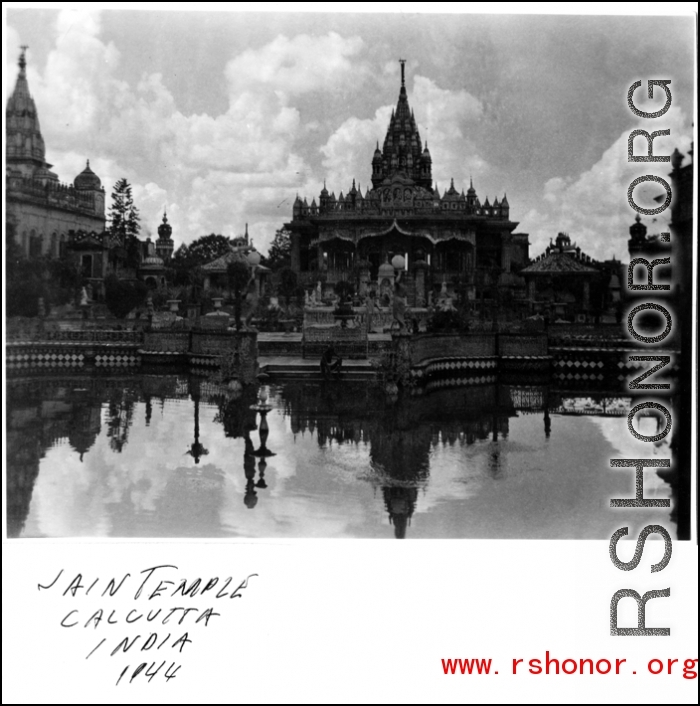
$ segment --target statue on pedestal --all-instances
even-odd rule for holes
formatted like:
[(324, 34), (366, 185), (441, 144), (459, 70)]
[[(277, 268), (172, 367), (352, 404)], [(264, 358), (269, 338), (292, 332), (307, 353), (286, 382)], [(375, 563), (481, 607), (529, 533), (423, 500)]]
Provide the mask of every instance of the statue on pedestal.
[(375, 299), (375, 294), (374, 290), (370, 290), (367, 295), (365, 303), (366, 305), (366, 329), (368, 334), (373, 332), (373, 316), (375, 312), (377, 307)]
[(443, 280), (441, 290), (438, 296), (437, 307), (440, 311), (452, 311), (456, 310), (456, 309), (453, 303), (453, 299), (448, 293), (447, 284), (444, 278)]

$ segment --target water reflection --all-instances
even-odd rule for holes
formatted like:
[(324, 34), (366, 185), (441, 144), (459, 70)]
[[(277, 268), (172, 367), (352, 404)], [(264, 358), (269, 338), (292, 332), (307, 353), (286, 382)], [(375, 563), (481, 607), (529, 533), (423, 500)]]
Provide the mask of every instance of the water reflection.
[[(52, 536), (217, 537), (221, 536), (468, 537), (607, 537), (625, 522), (634, 527), (661, 520), (661, 513), (610, 513), (607, 498), (633, 496), (633, 476), (609, 469), (609, 459), (641, 452), (626, 430), (626, 414), (630, 401), (606, 394), (572, 393), (542, 385), (474, 384), (388, 399), (375, 384), (308, 381), (238, 389), (183, 375), (75, 376), (8, 379), (8, 492), (8, 536)], [(686, 492), (673, 469), (651, 473), (645, 482), (648, 497), (673, 497), (671, 519), (678, 520), (678, 495)], [(653, 454), (669, 458), (669, 437), (655, 446)], [(640, 425), (655, 426), (656, 418), (641, 418)]]

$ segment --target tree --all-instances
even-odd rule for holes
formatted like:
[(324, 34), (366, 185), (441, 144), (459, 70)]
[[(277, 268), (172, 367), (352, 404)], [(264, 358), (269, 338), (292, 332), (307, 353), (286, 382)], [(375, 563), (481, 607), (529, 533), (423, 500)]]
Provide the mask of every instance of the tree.
[(175, 251), (171, 259), (170, 264), (174, 274), (174, 284), (179, 285), (192, 285), (193, 271), (214, 260), (230, 251), (233, 241), (232, 239), (223, 235), (213, 233), (198, 238), (188, 245), (183, 244)]
[(262, 259), (262, 264), (271, 269), (276, 270), (285, 267), (291, 266), (291, 233), (287, 230), (283, 228), (276, 231), (273, 241), (269, 249), (268, 256)]
[(105, 303), (110, 312), (118, 318), (124, 318), (131, 310), (144, 303), (148, 290), (145, 284), (139, 281), (132, 283), (127, 281), (119, 280), (116, 276), (112, 274), (105, 279)]
[(65, 304), (74, 299), (76, 292), (85, 284), (81, 269), (76, 262), (68, 260), (56, 260), (42, 256), (37, 258), (24, 258), (18, 245), (13, 240), (6, 240), (6, 316), (36, 316), (39, 311), (38, 300), (43, 297), (46, 313), (53, 306)]
[(139, 265), (139, 245), (138, 236), (140, 229), (140, 217), (138, 209), (134, 205), (131, 186), (126, 179), (122, 178), (115, 183), (112, 194), (112, 204), (109, 209), (110, 227), (110, 234), (118, 236), (127, 254), (127, 261), (130, 266), (135, 267)]
[(198, 238), (188, 245), (182, 245), (173, 255), (172, 261), (176, 267), (181, 266), (193, 267), (205, 265), (230, 251), (233, 241), (232, 239), (223, 235), (213, 233)]
[(277, 274), (279, 279), (278, 292), (285, 300), (286, 309), (288, 313), (290, 303), (294, 297), (303, 296), (304, 289), (298, 285), (298, 280), (297, 275), (289, 266), (281, 268)]

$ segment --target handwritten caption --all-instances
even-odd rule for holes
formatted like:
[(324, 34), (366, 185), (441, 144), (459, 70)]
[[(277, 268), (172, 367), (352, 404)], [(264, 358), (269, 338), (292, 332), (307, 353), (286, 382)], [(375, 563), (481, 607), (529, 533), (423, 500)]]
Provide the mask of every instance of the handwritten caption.
[[(135, 679), (151, 681), (156, 677), (167, 682), (176, 677), (181, 667), (182, 655), (187, 653), (193, 643), (193, 637), (206, 631), (212, 621), (220, 619), (227, 600), (243, 597), (251, 579), (259, 574), (250, 574), (241, 579), (212, 577), (191, 579), (178, 577), (179, 568), (169, 563), (146, 568), (134, 574), (126, 573), (120, 578), (105, 579), (101, 578), (87, 579), (81, 572), (70, 576), (62, 568), (51, 582), (37, 585), (38, 590), (58, 593), (69, 601), (98, 597), (105, 599), (107, 606), (89, 607), (85, 601), (60, 616), (59, 625), (64, 629), (82, 632), (89, 638), (85, 659), (118, 659), (124, 655), (138, 655), (133, 663), (122, 667), (115, 684), (132, 683)], [(122, 599), (120, 608), (109, 608), (109, 601), (118, 597)], [(133, 603), (133, 607), (123, 608), (124, 595)], [(102, 633), (99, 640), (93, 640), (96, 630)]]

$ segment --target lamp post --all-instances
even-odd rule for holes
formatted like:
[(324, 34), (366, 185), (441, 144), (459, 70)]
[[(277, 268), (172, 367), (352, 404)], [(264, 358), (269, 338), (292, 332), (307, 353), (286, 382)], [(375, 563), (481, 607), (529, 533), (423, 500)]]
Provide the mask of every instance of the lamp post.
[[(258, 402), (250, 406), (251, 410), (260, 413), (261, 419), (259, 428), (260, 446), (257, 450), (253, 450), (253, 445), (246, 431), (246, 443), (244, 459), (244, 466), (246, 478), (246, 495), (244, 501), (247, 507), (252, 509), (257, 502), (257, 495), (255, 488), (263, 489), (267, 487), (264, 477), (266, 466), (265, 458), (277, 455), (265, 447), (269, 434), (269, 428), (266, 416), (273, 406), (268, 403), (268, 395), (266, 387), (260, 387)], [(254, 484), (255, 474), (255, 467), (254, 460), (257, 456), (258, 460), (259, 481)]]
[(396, 278), (400, 277), (400, 272), (404, 270), (405, 266), (405, 259), (402, 255), (398, 254), (392, 258), (391, 263), (395, 270), (399, 270), (399, 274)]
[(192, 456), (196, 464), (198, 464), (201, 457), (208, 454), (209, 452), (199, 441), (200, 430), (199, 423), (199, 396), (194, 398), (194, 441), (190, 448), (186, 453)]
[(272, 407), (268, 402), (268, 394), (265, 387), (261, 387), (259, 393), (259, 397), (258, 401), (255, 405), (251, 405), (250, 409), (260, 413), (261, 419), (259, 428), (260, 442), (260, 448), (253, 452), (256, 457), (263, 458), (277, 455), (266, 447), (267, 439), (269, 435), (269, 426), (266, 419), (267, 414), (271, 411)]
[(261, 257), (259, 253), (255, 250), (250, 250), (245, 257), (248, 263), (253, 270), (259, 265), (261, 261)]

